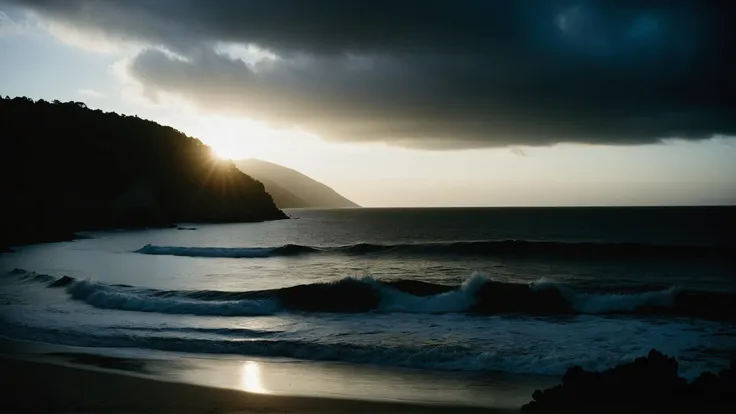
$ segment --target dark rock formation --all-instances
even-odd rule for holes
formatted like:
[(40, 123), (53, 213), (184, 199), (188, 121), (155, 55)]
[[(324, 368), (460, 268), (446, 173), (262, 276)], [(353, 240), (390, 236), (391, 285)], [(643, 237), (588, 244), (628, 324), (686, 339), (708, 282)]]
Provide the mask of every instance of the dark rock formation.
[(261, 183), (242, 173), (231, 162), (219, 161), (212, 155), (210, 148), (174, 129), (135, 117), (89, 109), (81, 102), (35, 102), (27, 98), (4, 99), (0, 98), (0, 164), (3, 211), (0, 221), (0, 246), (28, 243), (68, 240), (75, 231), (110, 228), (157, 227), (179, 222), (246, 222), (287, 218), (277, 207)]
[(538, 390), (534, 392), (532, 401), (521, 408), (527, 411), (565, 412), (596, 412), (605, 411), (628, 412), (670, 412), (674, 411), (699, 412), (725, 412), (730, 409), (736, 411), (736, 366), (733, 361), (730, 367), (719, 374), (705, 373), (689, 383), (678, 375), (678, 361), (655, 350), (651, 350), (647, 356), (602, 372), (588, 372), (578, 366), (570, 367), (562, 379), (562, 384), (543, 391)]

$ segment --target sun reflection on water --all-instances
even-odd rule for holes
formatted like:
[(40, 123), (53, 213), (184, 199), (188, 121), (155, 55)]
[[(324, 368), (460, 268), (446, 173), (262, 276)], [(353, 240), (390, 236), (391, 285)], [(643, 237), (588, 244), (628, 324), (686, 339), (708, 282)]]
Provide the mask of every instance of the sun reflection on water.
[(260, 365), (254, 361), (245, 361), (242, 367), (241, 376), (241, 388), (245, 391), (255, 393), (270, 393), (263, 385), (261, 376)]

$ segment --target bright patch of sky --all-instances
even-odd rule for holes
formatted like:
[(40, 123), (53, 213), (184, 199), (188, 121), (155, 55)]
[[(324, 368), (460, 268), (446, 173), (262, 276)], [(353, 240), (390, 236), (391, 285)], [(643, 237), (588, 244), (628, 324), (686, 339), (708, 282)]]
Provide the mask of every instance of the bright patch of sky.
[[(722, 137), (696, 142), (673, 139), (661, 144), (630, 146), (558, 145), (548, 147), (523, 147), (446, 151), (409, 150), (378, 144), (338, 143), (326, 142), (310, 131), (273, 127), (256, 119), (248, 119), (202, 112), (177, 96), (149, 96), (126, 75), (126, 62), (140, 50), (140, 46), (116, 43), (108, 39), (95, 39), (68, 27), (47, 23), (11, 10), (0, 10), (0, 94), (37, 99), (86, 102), (89, 107), (139, 116), (172, 126), (213, 146), (219, 154), (232, 158), (256, 157), (296, 169), (330, 186), (347, 197), (364, 206), (655, 205), (736, 204), (736, 139)], [(222, 43), (217, 51), (255, 66), (277, 59), (272, 53), (252, 46)], [(640, 40), (654, 41), (663, 29), (655, 18), (644, 16), (632, 22), (627, 35)], [(588, 31), (580, 9), (572, 9), (557, 18), (558, 29), (571, 34)]]

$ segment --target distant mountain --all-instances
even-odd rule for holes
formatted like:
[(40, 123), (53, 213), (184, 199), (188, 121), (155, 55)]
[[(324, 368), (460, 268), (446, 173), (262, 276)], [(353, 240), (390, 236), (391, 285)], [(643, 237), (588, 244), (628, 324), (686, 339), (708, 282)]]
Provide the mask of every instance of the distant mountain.
[(135, 117), (89, 109), (82, 102), (34, 101), (28, 98), (4, 98), (0, 97), (0, 189), (3, 212), (0, 216), (0, 246), (66, 239), (73, 232), (94, 229), (162, 226), (180, 222), (251, 222), (286, 218), (265, 190), (264, 185), (243, 173), (230, 162), (217, 161), (209, 147), (177, 130)]
[(272, 196), (278, 208), (348, 208), (360, 206), (342, 196), (329, 187), (297, 171), (272, 163), (256, 159), (234, 161), (235, 165), (242, 171), (263, 183), (267, 192)]

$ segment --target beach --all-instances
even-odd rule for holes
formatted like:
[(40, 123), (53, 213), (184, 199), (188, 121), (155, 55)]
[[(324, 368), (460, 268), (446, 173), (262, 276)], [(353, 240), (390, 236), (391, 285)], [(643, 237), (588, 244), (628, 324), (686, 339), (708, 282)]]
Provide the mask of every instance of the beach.
[[(3, 361), (5, 403), (39, 409), (97, 411), (115, 410), (249, 412), (406, 412), (488, 410), (517, 410), (531, 401), (535, 391), (557, 386), (572, 365), (591, 372), (608, 370), (657, 350), (678, 360), (677, 374), (687, 380), (728, 367), (733, 350), (734, 297), (732, 248), (723, 234), (710, 232), (718, 222), (708, 210), (678, 209), (440, 209), (293, 210), (289, 212), (300, 219), (251, 224), (196, 225), (197, 230), (158, 229), (88, 232), (83, 240), (24, 246), (0, 257), (0, 335), (14, 341), (0, 341), (0, 354), (12, 357)], [(690, 223), (693, 216), (712, 225), (684, 229), (677, 223)], [(622, 215), (630, 218), (613, 227), (607, 225)], [(642, 229), (638, 222), (655, 222), (651, 229)], [(679, 228), (674, 236), (666, 229)]]
[(496, 413), (513, 412), (512, 410), (489, 409), (435, 405), (427, 405), (320, 398), (276, 396), (172, 382), (161, 381), (118, 371), (74, 365), (5, 357), (0, 358), (3, 396), (1, 410), (8, 411), (103, 412), (153, 412), (232, 413), (308, 413), (379, 412), (383, 413), (486, 412)]
[[(0, 343), (0, 386), (2, 390), (0, 412), (39, 412), (174, 413), (472, 413), (509, 414), (521, 411), (517, 408), (483, 407), (422, 402), (381, 400), (371, 399), (371, 389), (366, 390), (366, 398), (344, 398), (312, 397), (273, 394), (264, 388), (249, 391), (198, 385), (187, 382), (163, 380), (146, 367), (153, 361), (140, 360), (90, 353), (76, 353), (74, 348), (68, 347), (67, 352), (46, 352), (65, 348), (47, 344), (22, 342), (2, 339)], [(320, 378), (309, 378), (303, 375), (290, 378), (294, 381), (320, 381)], [(729, 412), (725, 408), (720, 410), (709, 405), (701, 410), (714, 413)], [(683, 405), (676, 412), (701, 412)], [(619, 412), (600, 406), (595, 411)], [(632, 411), (626, 408), (625, 412), (647, 413), (651, 411)], [(664, 408), (654, 412), (667, 412)], [(553, 409), (550, 412), (567, 412)]]
[(736, 25), (736, 1), (498, 0), (494, 1), (226, 0), (0, 0), (0, 195), (0, 412), (171, 413), (675, 413), (736, 413), (736, 112)]
[[(131, 357), (117, 350), (62, 346), (43, 343), (0, 339), (0, 367), (3, 395), (0, 401), (0, 411), (108, 412), (309, 413), (375, 412), (386, 413), (476, 413), (514, 413), (524, 398), (518, 395), (514, 409), (509, 406), (509, 395), (505, 397), (506, 407), (479, 407), (479, 398), (467, 394), (467, 405), (428, 398), (420, 394), (411, 395), (411, 390), (426, 388), (433, 377), (426, 378), (424, 383), (408, 374), (401, 376), (394, 372), (382, 370), (373, 372), (326, 366), (316, 371), (314, 365), (244, 361), (240, 358), (222, 359), (201, 359), (188, 356), (154, 355), (148, 358)], [(440, 378), (436, 378), (435, 387), (449, 387)], [(493, 393), (495, 388), (485, 387), (482, 392)], [(503, 390), (497, 390), (499, 398), (503, 399)], [(353, 383), (347, 389), (345, 382)]]

